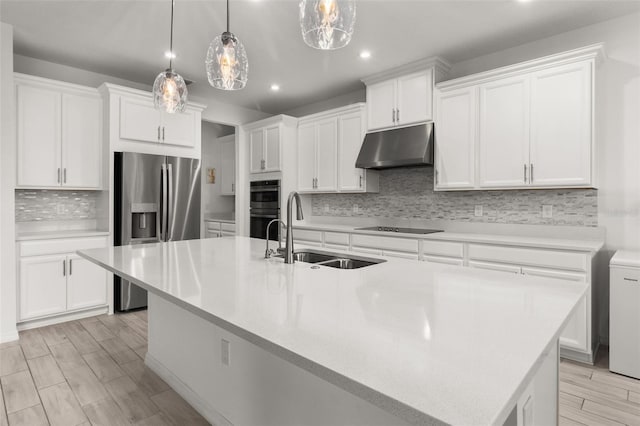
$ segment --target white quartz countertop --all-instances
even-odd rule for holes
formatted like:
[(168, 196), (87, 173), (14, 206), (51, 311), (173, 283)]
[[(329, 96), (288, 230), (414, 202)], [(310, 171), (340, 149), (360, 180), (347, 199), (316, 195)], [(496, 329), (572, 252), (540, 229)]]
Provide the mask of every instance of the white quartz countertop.
[(16, 241), (39, 240), (67, 238), (76, 238), (100, 236), (109, 236), (109, 231), (87, 230), (56, 230), (54, 231), (38, 231), (22, 232), (16, 233)]
[(389, 232), (383, 232), (372, 230), (360, 230), (353, 226), (344, 225), (313, 223), (298, 223), (294, 225), (294, 229), (303, 229), (355, 233), (360, 234), (420, 239), (468, 242), (532, 247), (548, 249), (583, 251), (595, 253), (603, 247), (604, 241), (599, 240), (577, 239), (570, 239), (509, 235), (474, 233), (444, 232), (440, 232), (428, 234), (416, 234)]
[(287, 266), (281, 258), (264, 259), (264, 241), (245, 237), (208, 239), (84, 250), (80, 254), (156, 294), (302, 368), (412, 423), (482, 425), (503, 423), (526, 384), (536, 373), (545, 351), (554, 344), (569, 316), (586, 291), (587, 284), (390, 258), (383, 263), (355, 270), (341, 270), (299, 262)]

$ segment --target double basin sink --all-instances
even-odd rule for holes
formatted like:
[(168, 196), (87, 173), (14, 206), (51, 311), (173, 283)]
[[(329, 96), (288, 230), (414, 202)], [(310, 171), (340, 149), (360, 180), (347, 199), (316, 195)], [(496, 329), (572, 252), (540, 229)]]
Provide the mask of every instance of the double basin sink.
[(370, 258), (360, 256), (348, 255), (340, 253), (336, 253), (307, 249), (294, 251), (294, 259), (295, 261), (308, 263), (340, 269), (356, 269), (384, 262), (387, 260)]

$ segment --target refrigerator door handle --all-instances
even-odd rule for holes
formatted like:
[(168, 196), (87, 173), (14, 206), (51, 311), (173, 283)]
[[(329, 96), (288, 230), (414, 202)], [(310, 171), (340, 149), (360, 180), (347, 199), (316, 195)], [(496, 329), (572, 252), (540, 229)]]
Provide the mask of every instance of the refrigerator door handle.
[(167, 221), (167, 172), (166, 165), (164, 162), (161, 166), (161, 175), (162, 177), (161, 192), (162, 213), (161, 220), (160, 238), (162, 241), (166, 241)]
[(171, 214), (171, 210), (174, 206), (173, 193), (173, 174), (172, 165), (170, 162), (168, 165), (168, 169), (167, 173), (168, 177), (168, 202), (167, 225), (165, 229), (166, 234), (166, 241), (170, 241), (171, 237), (170, 228), (171, 224), (171, 220), (170, 216)]

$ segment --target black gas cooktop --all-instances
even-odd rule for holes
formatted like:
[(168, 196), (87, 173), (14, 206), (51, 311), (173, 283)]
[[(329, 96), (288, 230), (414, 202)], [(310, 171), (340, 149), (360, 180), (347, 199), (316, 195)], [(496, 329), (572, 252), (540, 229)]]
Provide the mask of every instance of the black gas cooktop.
[(373, 226), (371, 227), (356, 228), (356, 230), (368, 230), (384, 232), (392, 232), (414, 234), (427, 234), (439, 232), (442, 232), (442, 230), (429, 229), (413, 228), (392, 227), (382, 226)]

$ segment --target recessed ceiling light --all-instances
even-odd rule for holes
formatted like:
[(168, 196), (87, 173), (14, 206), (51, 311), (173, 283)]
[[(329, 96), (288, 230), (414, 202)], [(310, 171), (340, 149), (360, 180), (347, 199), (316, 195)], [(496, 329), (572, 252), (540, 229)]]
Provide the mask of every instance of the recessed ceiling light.
[(173, 53), (170, 51), (166, 51), (165, 53), (165, 57), (169, 59), (175, 59), (176, 57), (175, 53)]
[(270, 87), (271, 91), (274, 91), (275, 92), (280, 90), (280, 86), (277, 84), (272, 84)]
[(362, 59), (367, 59), (371, 57), (371, 52), (367, 50), (364, 50), (360, 52), (359, 57)]

